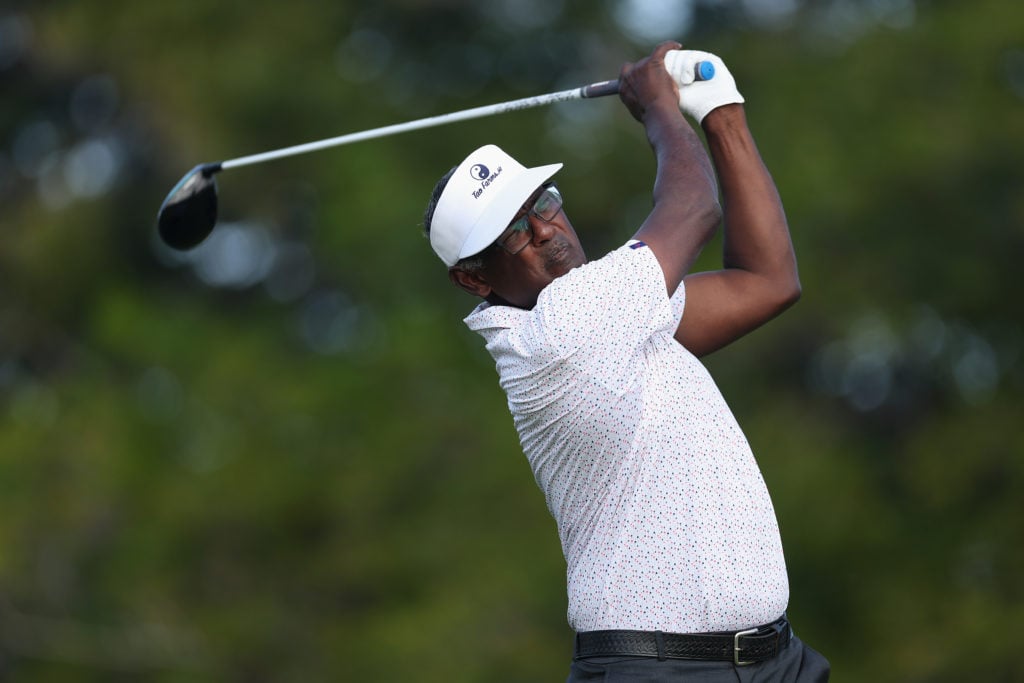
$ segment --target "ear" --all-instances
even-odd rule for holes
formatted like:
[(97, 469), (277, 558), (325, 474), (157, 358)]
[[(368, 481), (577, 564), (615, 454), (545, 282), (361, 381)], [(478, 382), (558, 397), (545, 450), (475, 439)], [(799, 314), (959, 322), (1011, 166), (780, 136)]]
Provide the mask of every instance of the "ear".
[(485, 299), (490, 295), (492, 291), (491, 287), (483, 277), (478, 274), (468, 272), (456, 267), (451, 267), (448, 272), (450, 280), (457, 286), (472, 295)]

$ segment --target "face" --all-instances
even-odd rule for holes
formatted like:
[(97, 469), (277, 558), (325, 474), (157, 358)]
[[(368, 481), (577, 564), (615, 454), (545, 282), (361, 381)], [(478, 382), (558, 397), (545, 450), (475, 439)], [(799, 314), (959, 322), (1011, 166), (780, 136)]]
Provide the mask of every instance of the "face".
[[(464, 289), (495, 303), (502, 303), (528, 309), (533, 307), (541, 291), (556, 278), (585, 263), (586, 259), (582, 246), (564, 211), (560, 209), (547, 221), (539, 214), (551, 215), (541, 209), (550, 196), (541, 200), (536, 212), (532, 210), (546, 188), (542, 186), (527, 200), (509, 225), (518, 227), (520, 234), (504, 241), (519, 252), (513, 254), (498, 243), (509, 236), (509, 230), (483, 253), (484, 271), (467, 279), (464, 272), (459, 276), (453, 275), (453, 280)], [(529, 240), (525, 241), (522, 229), (525, 225), (516, 223), (525, 217), (529, 225)]]

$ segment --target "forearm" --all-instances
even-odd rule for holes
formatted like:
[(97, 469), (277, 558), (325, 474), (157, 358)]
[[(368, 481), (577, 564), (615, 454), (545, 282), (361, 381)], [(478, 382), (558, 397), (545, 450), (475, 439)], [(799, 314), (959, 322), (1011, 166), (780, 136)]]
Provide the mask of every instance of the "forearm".
[(782, 203), (775, 184), (762, 160), (748, 126), (742, 105), (731, 104), (716, 109), (706, 116), (702, 123), (718, 175), (724, 213), (724, 239), (723, 264), (725, 268), (742, 270), (768, 280), (779, 297), (796, 299), (800, 289), (796, 260)]
[(714, 169), (706, 151), (697, 135), (673, 103), (670, 107), (650, 112), (644, 119), (645, 131), (656, 159), (657, 169), (653, 192), (654, 204), (674, 204), (683, 210), (690, 209), (699, 213), (717, 204), (718, 189)]
[(657, 167), (653, 191), (653, 209), (636, 236), (654, 248), (665, 273), (669, 291), (674, 291), (718, 226), (721, 217), (715, 173), (708, 154), (697, 135), (673, 101), (669, 106), (648, 110), (643, 119), (646, 133), (655, 156)]

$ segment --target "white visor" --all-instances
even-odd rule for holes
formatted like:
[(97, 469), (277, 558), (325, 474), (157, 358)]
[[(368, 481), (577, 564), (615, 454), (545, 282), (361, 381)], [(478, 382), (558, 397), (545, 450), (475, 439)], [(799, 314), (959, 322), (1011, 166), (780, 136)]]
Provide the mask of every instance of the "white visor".
[(451, 267), (461, 259), (481, 252), (498, 238), (527, 199), (562, 167), (561, 163), (532, 168), (525, 167), (495, 145), (486, 145), (473, 152), (458, 166), (445, 187), (438, 201), (431, 221), (430, 236), (431, 246), (445, 264)]

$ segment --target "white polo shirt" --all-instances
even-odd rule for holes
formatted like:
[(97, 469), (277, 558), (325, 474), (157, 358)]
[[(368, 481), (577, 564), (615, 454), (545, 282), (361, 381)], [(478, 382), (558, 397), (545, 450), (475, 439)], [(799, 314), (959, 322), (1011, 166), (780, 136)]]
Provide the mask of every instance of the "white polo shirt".
[(681, 633), (742, 629), (776, 620), (788, 606), (788, 583), (779, 531), (771, 500), (747, 440), (705, 367), (673, 337), (686, 301), (682, 285), (671, 299), (666, 294), (663, 274), (653, 252), (640, 242), (631, 242), (600, 259), (575, 269), (546, 286), (532, 310), (482, 304), (466, 318), (466, 324), (483, 336), (496, 365), (524, 451), (557, 525), (567, 565), (569, 625), (578, 631), (613, 629), (657, 630)]

